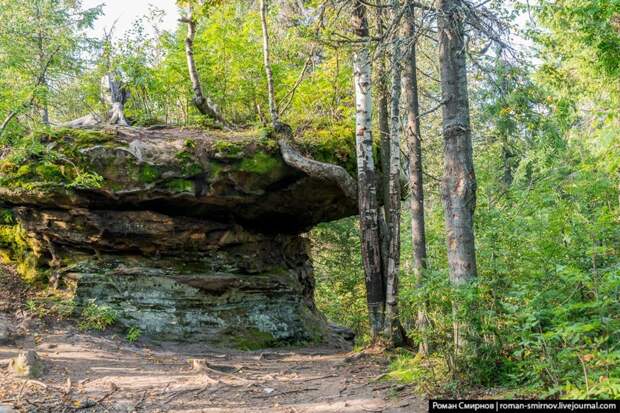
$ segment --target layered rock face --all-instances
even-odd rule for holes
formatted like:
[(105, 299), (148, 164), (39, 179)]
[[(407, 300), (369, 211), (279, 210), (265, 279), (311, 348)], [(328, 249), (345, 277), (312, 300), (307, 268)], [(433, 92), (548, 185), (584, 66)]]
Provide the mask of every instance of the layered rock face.
[(301, 234), (319, 222), (341, 218), (356, 213), (355, 201), (347, 197), (336, 184), (307, 176), (284, 163), (273, 140), (250, 133), (233, 135), (192, 130), (144, 130), (120, 128), (103, 132), (61, 131), (41, 137), (42, 152), (18, 156), (17, 149), (6, 152), (0, 161), (0, 233), (0, 245), (5, 260), (17, 262), (23, 273), (32, 277), (45, 277), (73, 287), (78, 305), (91, 300), (113, 307), (124, 326), (140, 328), (146, 334), (161, 339), (200, 341), (218, 345), (251, 348), (326, 340), (330, 334), (325, 318), (316, 310), (313, 299), (314, 283), (306, 239)]

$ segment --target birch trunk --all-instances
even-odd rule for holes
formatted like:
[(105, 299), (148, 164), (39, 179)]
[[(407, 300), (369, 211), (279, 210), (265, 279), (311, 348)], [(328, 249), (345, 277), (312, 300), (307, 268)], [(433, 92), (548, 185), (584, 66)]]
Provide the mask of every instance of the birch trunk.
[[(388, 175), (386, 213), (389, 235), (386, 278), (386, 310), (384, 334), (388, 345), (392, 347), (402, 343), (402, 338), (398, 310), (398, 282), (400, 267), (400, 227), (401, 205), (400, 170), (400, 140), (401, 136), (400, 117), (401, 77), (401, 39), (397, 33), (392, 41), (391, 66), (392, 83), (391, 96), (391, 116), (389, 142), (389, 164)], [(400, 5), (398, 0), (392, 0), (393, 16), (399, 15)]]
[(181, 21), (187, 24), (187, 35), (184, 43), (189, 75), (192, 84), (193, 94), (193, 101), (194, 105), (202, 115), (208, 116), (224, 125), (229, 125), (220, 113), (216, 105), (212, 102), (210, 98), (204, 95), (198, 71), (195, 64), (193, 43), (195, 38), (196, 30), (196, 22), (193, 15), (193, 10), (191, 4), (188, 7), (188, 13), (187, 17), (181, 18)]
[(361, 41), (359, 47), (355, 50), (353, 63), (355, 90), (356, 116), (356, 146), (358, 177), (358, 195), (360, 218), (361, 241), (371, 332), (374, 340), (383, 332), (385, 293), (382, 280), (381, 258), (377, 210), (377, 198), (375, 168), (372, 151), (371, 110), (372, 109), (370, 43), (366, 8), (360, 1), (355, 1), (353, 8), (352, 25), (355, 34)]
[[(444, 163), (444, 175), (442, 181), (442, 199), (444, 207), (450, 280), (455, 287), (464, 286), (477, 276), (473, 222), (476, 199), (476, 180), (474, 171), (472, 149), (468, 97), (463, 22), (459, 7), (464, 7), (459, 0), (437, 0), (441, 79), (443, 110)], [(467, 333), (467, 323), (454, 321), (454, 344), (457, 352), (464, 346)], [(460, 312), (454, 303), (454, 314)]]
[[(418, 288), (421, 287), (423, 274), (427, 264), (427, 253), (426, 246), (422, 156), (418, 89), (417, 76), (416, 36), (415, 13), (413, 5), (408, 4), (404, 13), (403, 30), (403, 38), (409, 45), (404, 54), (403, 59), (404, 64), (402, 81), (407, 113), (407, 120), (405, 134), (409, 155), (409, 183), (411, 195), (410, 199), (412, 243), (413, 247), (413, 268)], [(425, 305), (422, 303), (417, 315), (416, 327), (423, 337), (427, 327)], [(427, 340), (423, 339), (418, 350), (423, 354), (428, 354), (428, 347)]]
[(275, 97), (274, 83), (270, 59), (270, 55), (269, 36), (267, 22), (267, 7), (266, 0), (260, 0), (260, 7), (261, 21), (263, 40), (263, 53), (264, 67), (267, 79), (268, 95), (268, 102), (273, 126), (276, 131), (278, 131), (280, 125), (278, 112)]

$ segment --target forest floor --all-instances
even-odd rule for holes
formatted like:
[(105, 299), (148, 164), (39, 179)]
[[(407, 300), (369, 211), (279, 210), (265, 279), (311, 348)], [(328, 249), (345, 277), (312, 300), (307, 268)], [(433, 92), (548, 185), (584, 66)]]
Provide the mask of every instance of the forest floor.
[[(30, 317), (24, 309), (29, 292), (12, 273), (0, 269), (0, 315), (18, 328), (19, 336), (11, 345), (0, 345), (0, 411), (47, 412), (233, 412), (316, 413), (413, 412), (426, 411), (426, 401), (415, 396), (410, 387), (384, 380), (388, 362), (383, 356), (364, 353), (350, 353), (327, 348), (289, 348), (247, 352), (207, 348), (203, 345), (172, 343), (147, 343), (131, 344), (124, 338), (113, 333), (93, 334), (81, 332), (71, 322), (43, 320)], [(46, 373), (36, 380), (15, 379), (5, 370), (9, 360), (23, 350), (35, 350), (46, 365)]]

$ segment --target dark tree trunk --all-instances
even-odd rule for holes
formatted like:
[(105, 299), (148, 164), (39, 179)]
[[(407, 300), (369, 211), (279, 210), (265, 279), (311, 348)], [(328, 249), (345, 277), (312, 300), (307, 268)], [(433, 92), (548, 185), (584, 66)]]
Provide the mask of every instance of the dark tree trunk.
[(377, 208), (376, 176), (372, 150), (371, 110), (372, 106), (371, 87), (371, 74), (370, 41), (366, 11), (366, 7), (357, 0), (353, 6), (352, 27), (357, 37), (361, 42), (354, 54), (354, 72), (356, 111), (356, 145), (358, 176), (358, 194), (360, 218), (361, 242), (371, 331), (374, 340), (381, 334), (384, 324), (384, 314), (385, 292), (382, 279), (382, 269)]
[(507, 140), (507, 138), (503, 138), (502, 145), (502, 156), (503, 170), (502, 183), (506, 189), (507, 188), (510, 187), (513, 181), (512, 161), (511, 160), (514, 156), (509, 147)]
[[(391, 65), (392, 84), (391, 95), (391, 116), (389, 142), (388, 182), (387, 186), (388, 192), (385, 207), (389, 233), (388, 252), (385, 278), (386, 290), (386, 318), (384, 333), (388, 346), (392, 347), (403, 344), (404, 339), (399, 321), (398, 300), (398, 289), (400, 265), (400, 228), (401, 206), (400, 169), (400, 143), (401, 135), (400, 112), (401, 84), (401, 39), (398, 32), (392, 42)], [(400, 5), (398, 0), (392, 0), (392, 7), (394, 16), (399, 15)]]
[[(463, 23), (460, 8), (464, 7), (459, 0), (438, 0), (438, 21), (443, 111), (444, 163), (444, 174), (442, 182), (442, 199), (444, 207), (450, 280), (454, 286), (463, 286), (476, 277), (476, 265), (474, 231), (473, 224), (476, 201), (476, 180), (474, 171), (469, 112)], [(454, 322), (454, 340), (457, 351), (464, 345), (468, 327), (464, 323)]]
[[(388, 181), (390, 154), (390, 134), (388, 100), (389, 93), (388, 84), (388, 75), (386, 67), (386, 56), (385, 47), (381, 47), (377, 61), (376, 81), (377, 87), (377, 105), (379, 141), (379, 163), (381, 166), (381, 173), (377, 173), (377, 187), (380, 189), (383, 200), (383, 205), (388, 205)], [(388, 212), (384, 207), (380, 207), (378, 213), (381, 244), (382, 270), (385, 275), (387, 272), (387, 260), (390, 236), (387, 222), (388, 220)], [(376, 15), (377, 35), (382, 38), (384, 34), (384, 11), (382, 7), (377, 7), (375, 10)]]
[[(414, 5), (408, 4), (404, 14), (403, 29), (403, 39), (409, 46), (405, 52), (403, 60), (403, 90), (405, 98), (405, 105), (407, 112), (407, 120), (405, 132), (409, 156), (409, 174), (411, 222), (413, 253), (413, 269), (418, 287), (421, 287), (423, 274), (427, 264), (427, 255), (426, 244), (422, 154), (420, 124), (420, 119), (417, 77), (416, 44), (415, 38), (416, 33)], [(422, 309), (417, 313), (416, 328), (424, 335), (427, 326), (425, 304), (421, 304)], [(429, 351), (427, 341), (423, 340), (419, 347), (420, 352), (425, 354)]]

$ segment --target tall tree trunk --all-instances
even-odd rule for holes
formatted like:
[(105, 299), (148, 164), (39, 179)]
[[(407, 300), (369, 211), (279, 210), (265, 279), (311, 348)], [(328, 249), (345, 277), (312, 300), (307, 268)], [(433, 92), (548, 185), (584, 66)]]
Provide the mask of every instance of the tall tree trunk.
[[(377, 61), (376, 79), (377, 87), (377, 106), (380, 155), (381, 174), (377, 174), (377, 186), (380, 188), (383, 199), (383, 206), (379, 208), (378, 215), (381, 245), (382, 269), (385, 276), (387, 269), (389, 242), (390, 235), (387, 223), (388, 219), (388, 213), (384, 206), (388, 204), (388, 192), (389, 194), (388, 182), (390, 155), (390, 133), (388, 99), (389, 94), (388, 81), (388, 75), (386, 67), (386, 48), (381, 44)], [(378, 7), (374, 9), (376, 14), (377, 35), (381, 38), (384, 36), (384, 11), (383, 7)]]
[(514, 156), (510, 149), (507, 137), (502, 137), (502, 158), (503, 170), (502, 183), (505, 188), (509, 188), (513, 181), (512, 163), (511, 160)]
[[(400, 141), (401, 137), (400, 114), (401, 82), (401, 38), (397, 32), (392, 42), (391, 65), (392, 79), (391, 102), (391, 117), (389, 143), (388, 195), (385, 207), (389, 233), (386, 279), (386, 296), (385, 337), (389, 346), (401, 345), (403, 339), (399, 320), (398, 303), (398, 285), (400, 266), (400, 228), (401, 206), (400, 169)], [(392, 11), (394, 16), (398, 16), (400, 9), (399, 0), (392, 0)]]
[[(47, 81), (47, 77), (44, 72), (38, 79), (38, 83), (43, 90), (43, 98), (41, 104), (41, 120), (44, 125), (49, 125), (49, 118), (48, 97), (49, 89)], [(37, 41), (39, 64), (40, 69), (46, 65), (46, 62), (44, 46), (44, 36), (42, 27), (39, 26), (36, 37)], [(35, 17), (37, 22), (41, 23), (42, 19), (40, 6), (40, 2), (35, 2), (36, 8)]]
[(353, 6), (352, 27), (356, 35), (360, 40), (360, 44), (355, 51), (353, 65), (355, 89), (356, 115), (356, 146), (358, 177), (358, 192), (362, 255), (364, 267), (371, 332), (374, 340), (382, 333), (384, 322), (384, 315), (385, 291), (383, 287), (377, 209), (376, 177), (372, 149), (372, 128), (371, 119), (372, 113), (370, 41), (366, 8), (361, 2), (355, 1)]
[(269, 36), (267, 22), (267, 7), (266, 0), (260, 0), (260, 7), (261, 21), (263, 40), (263, 57), (268, 89), (268, 102), (273, 126), (276, 131), (280, 129), (279, 117), (275, 97), (275, 92), (270, 57), (270, 53)]
[[(459, 9), (463, 7), (460, 0), (438, 0), (438, 21), (442, 95), (443, 105), (444, 173), (442, 181), (442, 199), (444, 207), (450, 280), (454, 286), (462, 286), (474, 279), (477, 275), (473, 221), (476, 201), (476, 182), (473, 161), (468, 98), (464, 36), (462, 14)], [(464, 346), (467, 333), (467, 323), (454, 321), (454, 344), (457, 352)], [(454, 314), (459, 313), (455, 303)]]
[[(407, 114), (407, 121), (405, 133), (409, 155), (409, 174), (411, 222), (413, 253), (413, 268), (418, 289), (421, 287), (423, 274), (427, 264), (423, 179), (423, 174), (419, 103), (417, 78), (416, 34), (415, 13), (413, 4), (407, 4), (404, 15), (403, 28), (403, 39), (409, 46), (404, 53), (403, 84)], [(417, 313), (416, 327), (424, 338), (427, 325), (425, 307), (425, 303), (420, 303), (421, 308)], [(428, 354), (428, 345), (427, 340), (423, 338), (418, 350), (423, 354)]]
[(44, 89), (44, 96), (42, 104), (41, 118), (44, 125), (48, 125), (50, 124), (49, 115), (49, 106), (48, 99), (49, 89), (46, 78), (45, 80), (44, 78), (41, 85)]
[(196, 32), (196, 22), (193, 15), (193, 11), (191, 3), (188, 7), (188, 15), (179, 20), (187, 24), (187, 34), (184, 44), (188, 69), (194, 95), (192, 101), (201, 114), (212, 118), (224, 125), (229, 125), (220, 113), (217, 107), (208, 96), (204, 95), (199, 75), (195, 64), (193, 44)]

